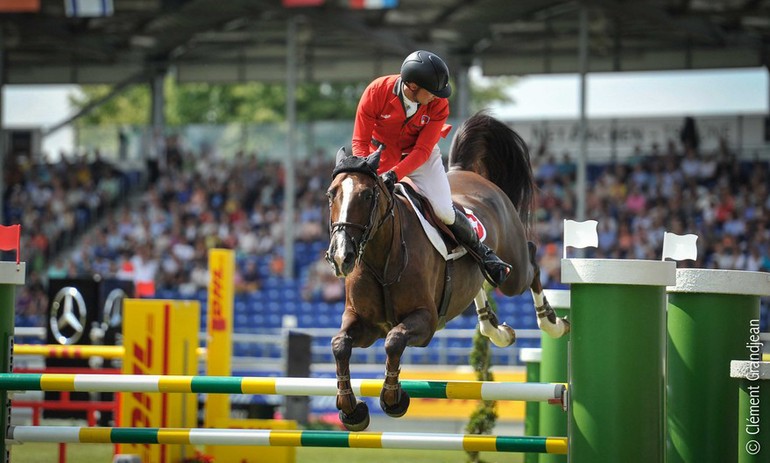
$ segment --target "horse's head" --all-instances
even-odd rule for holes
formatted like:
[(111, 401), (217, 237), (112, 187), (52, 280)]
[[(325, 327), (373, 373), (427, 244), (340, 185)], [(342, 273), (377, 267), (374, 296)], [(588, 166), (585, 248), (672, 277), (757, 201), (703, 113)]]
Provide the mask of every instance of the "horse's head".
[(380, 157), (378, 152), (365, 158), (347, 154), (343, 147), (337, 152), (337, 161), (333, 173), (333, 180), (327, 191), (330, 210), (330, 244), (325, 257), (334, 268), (337, 277), (345, 277), (352, 271), (357, 260), (363, 253), (365, 247), (372, 234), (379, 227), (378, 211), (381, 207), (380, 198), (381, 193), (389, 194), (377, 174)]

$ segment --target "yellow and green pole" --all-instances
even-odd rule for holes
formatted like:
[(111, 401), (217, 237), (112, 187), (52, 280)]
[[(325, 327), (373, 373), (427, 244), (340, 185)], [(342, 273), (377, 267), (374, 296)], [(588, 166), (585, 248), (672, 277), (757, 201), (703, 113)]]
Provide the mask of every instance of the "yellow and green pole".
[[(568, 349), (570, 334), (558, 338), (552, 338), (547, 335), (543, 335), (541, 340), (542, 358), (540, 366), (540, 381), (551, 383), (568, 383)], [(560, 406), (549, 403), (540, 403), (538, 434), (552, 436), (568, 436), (567, 424), (568, 418), (564, 409)], [(568, 317), (570, 305), (570, 290), (555, 290), (544, 290), (546, 298), (559, 317)], [(567, 455), (552, 455), (540, 454), (538, 463), (567, 463)]]
[(627, 463), (663, 462), (665, 455), (665, 385), (664, 380), (666, 287), (675, 284), (675, 263), (666, 261), (593, 259), (563, 259), (562, 264), (562, 282), (570, 285), (571, 337), (569, 351), (570, 360), (569, 415), (569, 461), (580, 463), (620, 462)]
[[(0, 356), (0, 372), (9, 373), (13, 371), (13, 341), (15, 325), (15, 286), (25, 284), (26, 263), (0, 262), (0, 348), (2, 352)], [(7, 391), (0, 391), (0, 421), (3, 425), (3, 432), (10, 426), (10, 402)], [(10, 453), (3, 434), (0, 440), (0, 453), (3, 463), (10, 462)]]
[(729, 270), (699, 269), (678, 269), (676, 285), (668, 288), (667, 353), (667, 463), (697, 462), (702, 463), (728, 463), (737, 461), (738, 450), (738, 397), (735, 392), (735, 383), (727, 374), (732, 360), (749, 360), (754, 349), (757, 361), (761, 360), (761, 346), (759, 336), (760, 296), (770, 295), (770, 273)]

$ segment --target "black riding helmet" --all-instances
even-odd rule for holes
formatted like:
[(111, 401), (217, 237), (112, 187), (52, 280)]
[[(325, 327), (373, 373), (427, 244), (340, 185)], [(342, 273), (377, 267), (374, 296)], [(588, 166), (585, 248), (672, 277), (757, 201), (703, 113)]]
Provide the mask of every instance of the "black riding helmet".
[(449, 71), (447, 66), (443, 60), (438, 56), (428, 51), (418, 50), (407, 56), (402, 65), (400, 74), (401, 78), (404, 82), (412, 82), (427, 90), (436, 96), (442, 98), (448, 98), (451, 94), (452, 90), (449, 81)]

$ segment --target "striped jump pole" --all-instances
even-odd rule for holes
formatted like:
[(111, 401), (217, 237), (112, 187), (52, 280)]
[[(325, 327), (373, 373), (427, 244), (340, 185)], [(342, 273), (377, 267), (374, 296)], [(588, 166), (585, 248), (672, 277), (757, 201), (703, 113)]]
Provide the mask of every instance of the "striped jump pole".
[(619, 462), (628, 463), (665, 462), (664, 408), (665, 328), (666, 286), (675, 285), (675, 263), (667, 261), (590, 259), (562, 259), (562, 282), (570, 284), (572, 326), (569, 350), (570, 362), (569, 415), (569, 461), (577, 463)]
[(511, 452), (567, 453), (567, 439), (562, 437), (534, 437), (386, 432), (302, 431), (247, 429), (171, 428), (105, 428), (58, 426), (11, 426), (8, 432), (8, 439), (14, 443), (40, 442), (150, 444), (185, 445), (222, 445), (363, 448), (442, 450)]
[[(49, 344), (45, 345), (27, 344), (15, 344), (14, 349), (14, 355), (30, 355), (41, 356), (49, 358), (83, 358), (100, 357), (106, 359), (123, 359), (125, 355), (125, 346), (96, 345), (67, 345)], [(206, 348), (202, 347), (198, 347), (196, 352), (199, 357), (206, 356)]]
[[(88, 392), (196, 393), (219, 394), (254, 394), (300, 396), (335, 396), (337, 392), (337, 381), (333, 378), (299, 378), (287, 377), (279, 378), (155, 375), (62, 374), (23, 374), (9, 373), (0, 375), (0, 391), (55, 391)], [(563, 401), (566, 384), (527, 383), (482, 381), (449, 381), (401, 380), (401, 387), (415, 398), (482, 400)], [(351, 379), (352, 390), (359, 396), (379, 397), (384, 380)]]
[[(749, 359), (753, 349), (757, 353), (756, 360), (761, 360), (761, 345), (759, 341), (760, 296), (770, 295), (770, 273), (729, 270), (697, 269), (677, 269), (676, 286), (668, 287), (667, 398), (667, 463), (697, 462), (702, 463), (728, 463), (737, 461), (739, 433), (737, 427), (739, 406), (734, 382), (727, 375), (732, 359)], [(752, 335), (757, 342), (752, 343)]]
[[(11, 372), (13, 367), (13, 344), (15, 317), (15, 286), (25, 284), (26, 262), (15, 263), (2, 261), (0, 265), (0, 372)], [(10, 425), (10, 404), (7, 391), (0, 391), (0, 422), (4, 428)], [(0, 457), (4, 463), (10, 461), (10, 454), (4, 439), (0, 439)]]
[[(568, 349), (570, 333), (559, 338), (555, 338), (545, 335), (541, 338), (542, 359), (540, 367), (540, 382), (556, 382), (560, 383), (568, 381)], [(563, 436), (568, 435), (567, 427), (568, 417), (564, 409), (540, 403), (538, 435), (548, 435)], [(570, 290), (544, 290), (545, 297), (559, 317), (568, 317), (570, 304)], [(567, 455), (548, 454), (540, 454), (538, 463), (567, 463)]]
[(770, 463), (770, 361), (732, 361), (730, 368), (730, 377), (739, 379), (737, 433), (737, 463)]

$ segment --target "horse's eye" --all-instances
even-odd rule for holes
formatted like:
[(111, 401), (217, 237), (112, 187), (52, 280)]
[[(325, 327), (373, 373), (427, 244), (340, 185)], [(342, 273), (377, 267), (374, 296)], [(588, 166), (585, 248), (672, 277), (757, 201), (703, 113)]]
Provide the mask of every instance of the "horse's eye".
[(374, 194), (372, 190), (365, 190), (362, 194), (363, 198), (368, 201), (369, 201), (373, 198)]
[(326, 194), (326, 196), (330, 203), (332, 201), (334, 197), (334, 193), (331, 191), (327, 191)]

